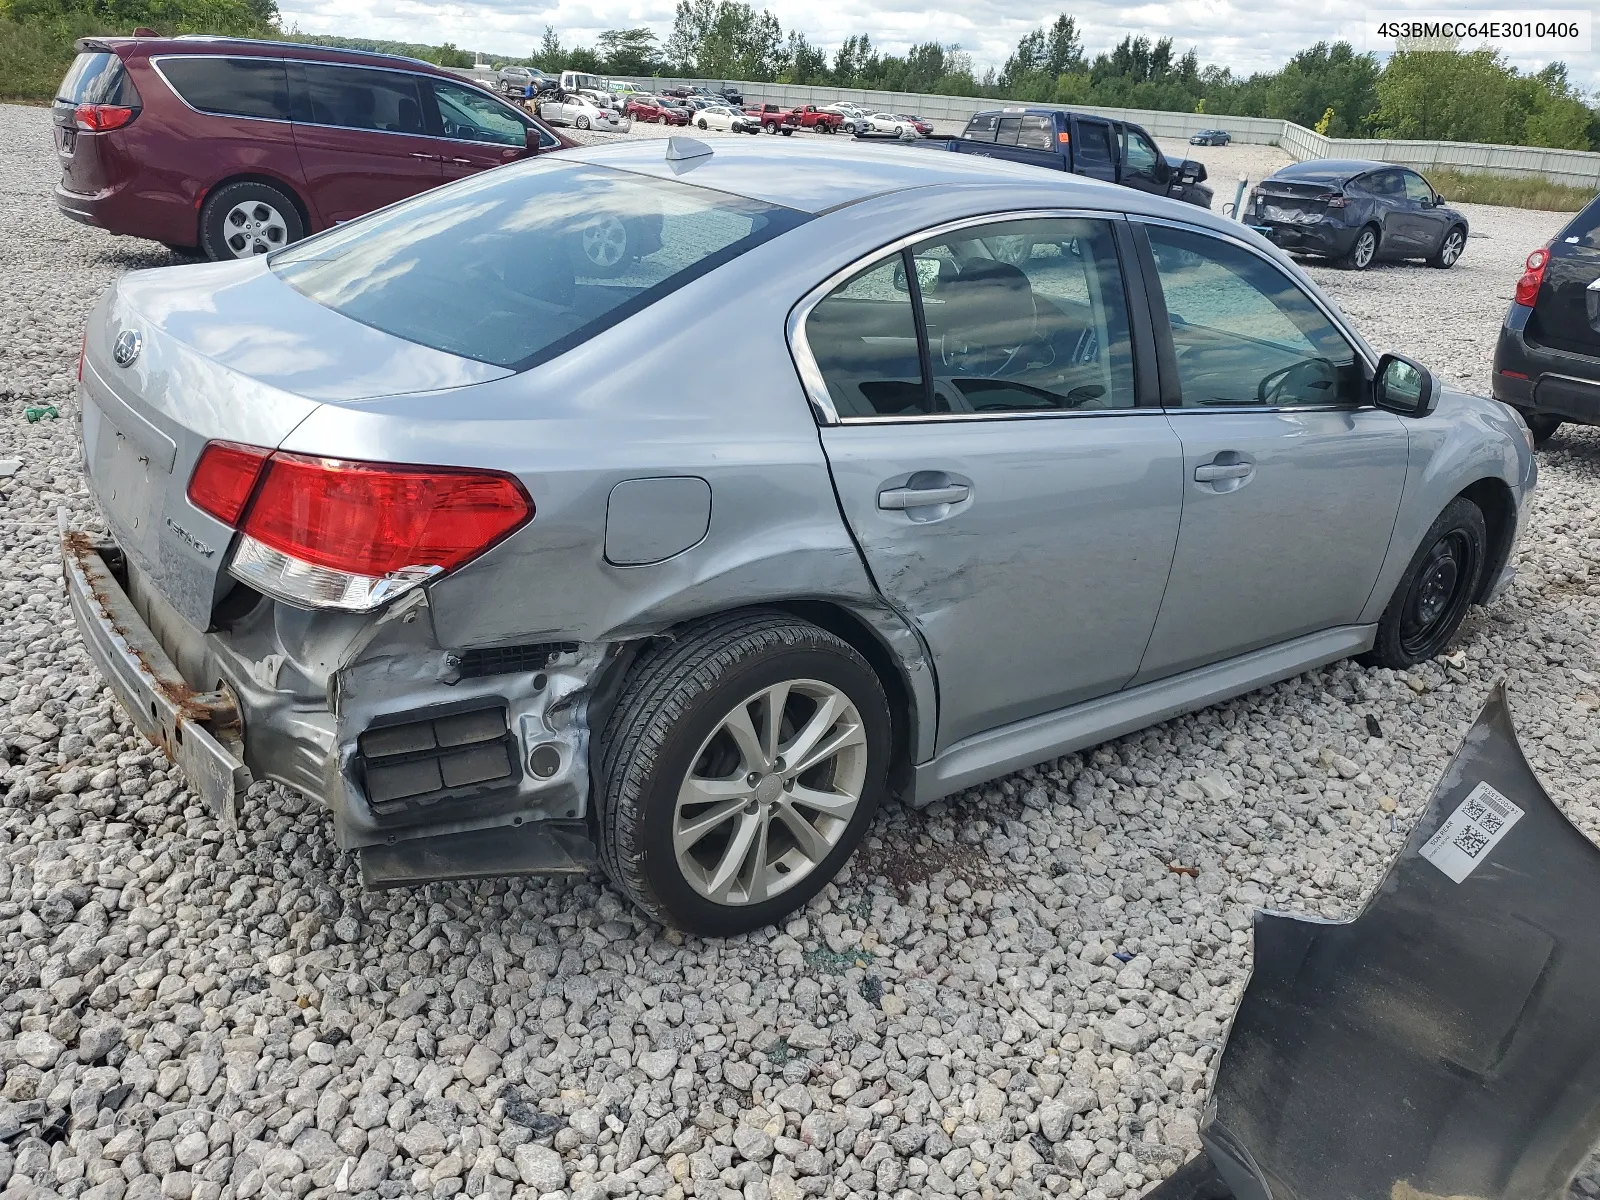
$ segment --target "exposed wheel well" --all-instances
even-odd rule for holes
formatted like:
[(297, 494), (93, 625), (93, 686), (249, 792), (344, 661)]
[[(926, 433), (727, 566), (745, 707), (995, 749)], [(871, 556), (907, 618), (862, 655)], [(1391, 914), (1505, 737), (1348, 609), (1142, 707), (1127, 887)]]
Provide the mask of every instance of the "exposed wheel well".
[[(891, 794), (908, 795), (912, 777), (912, 729), (913, 701), (910, 689), (894, 653), (865, 622), (844, 607), (829, 601), (799, 599), (766, 603), (752, 607), (785, 612), (812, 623), (847, 642), (866, 659), (883, 686), (890, 708), (892, 747), (889, 768), (889, 786)], [(588, 721), (591, 731), (601, 729), (618, 699), (623, 684), (645, 640), (628, 644), (597, 681), (588, 709)], [(746, 610), (735, 610), (717, 615), (730, 620)], [(657, 636), (674, 636), (677, 626)]]
[(250, 182), (272, 187), (284, 193), (294, 205), (307, 236), (313, 232), (309, 212), (303, 199), (293, 185), (278, 177), (260, 173), (240, 173), (221, 179), (212, 184), (200, 198), (196, 210), (196, 246), (202, 245), (201, 214), (212, 195), (222, 188), (232, 184)]
[(1489, 539), (1489, 552), (1485, 571), (1473, 601), (1478, 604), (1485, 600), (1502, 571), (1508, 559), (1516, 526), (1516, 507), (1509, 487), (1499, 479), (1487, 478), (1476, 481), (1458, 494), (1475, 503), (1483, 514)]

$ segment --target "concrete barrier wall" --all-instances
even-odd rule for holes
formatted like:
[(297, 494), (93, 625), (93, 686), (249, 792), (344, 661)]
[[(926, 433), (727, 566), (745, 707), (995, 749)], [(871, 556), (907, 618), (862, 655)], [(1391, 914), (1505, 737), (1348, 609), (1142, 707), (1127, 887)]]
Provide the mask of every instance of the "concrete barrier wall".
[[(1264, 118), (1097, 107), (1032, 104), (1028, 107), (1067, 109), (1135, 122), (1158, 137), (1185, 138), (1204, 128), (1226, 129), (1237, 142), (1279, 145), (1295, 159), (1332, 158), (1372, 159), (1419, 167), (1537, 177), (1556, 183), (1600, 190), (1600, 153), (1583, 151), (1448, 142), (1329, 138), (1291, 122)], [(874, 111), (909, 112), (939, 123), (964, 123), (973, 113), (1007, 105), (991, 98), (947, 96), (802, 85), (707, 79), (635, 78), (631, 82), (648, 91), (673, 84), (701, 85), (715, 90), (730, 84), (740, 89), (749, 103), (774, 103), (785, 107), (853, 103)]]

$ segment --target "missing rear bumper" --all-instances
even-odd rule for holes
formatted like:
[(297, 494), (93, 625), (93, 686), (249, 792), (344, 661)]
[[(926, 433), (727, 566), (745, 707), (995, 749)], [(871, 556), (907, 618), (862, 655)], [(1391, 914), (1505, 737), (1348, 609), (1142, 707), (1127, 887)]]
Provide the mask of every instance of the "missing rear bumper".
[(60, 517), (64, 581), (72, 613), (90, 657), (139, 731), (168, 755), (225, 828), (236, 828), (239, 800), (253, 779), (243, 762), (238, 705), (230, 691), (199, 692), (190, 687), (139, 615), (98, 547), (86, 534), (68, 529), (65, 509)]

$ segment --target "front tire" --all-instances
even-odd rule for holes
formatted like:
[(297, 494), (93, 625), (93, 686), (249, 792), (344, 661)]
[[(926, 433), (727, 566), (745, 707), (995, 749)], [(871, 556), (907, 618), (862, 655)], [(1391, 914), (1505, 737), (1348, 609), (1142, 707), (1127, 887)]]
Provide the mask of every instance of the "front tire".
[(768, 926), (805, 904), (833, 877), (857, 846), (884, 791), (891, 740), (887, 699), (875, 672), (851, 646), (820, 628), (781, 612), (763, 611), (703, 622), (645, 651), (634, 665), (596, 747), (596, 839), (602, 866), (613, 882), (653, 919), (704, 936), (730, 936)]
[(1426, 533), (1380, 620), (1373, 649), (1358, 658), (1364, 665), (1405, 669), (1440, 654), (1458, 629), (1478, 591), (1487, 558), (1487, 530), (1482, 511), (1471, 501), (1459, 496), (1450, 502)]
[(1360, 230), (1349, 252), (1339, 261), (1339, 265), (1352, 270), (1365, 270), (1375, 261), (1379, 243), (1378, 230), (1373, 226), (1367, 225)]
[(1458, 261), (1464, 248), (1467, 233), (1459, 226), (1453, 226), (1445, 235), (1439, 247), (1428, 260), (1430, 266), (1441, 269), (1450, 269)]
[(212, 193), (203, 206), (200, 217), (200, 248), (211, 260), (228, 260), (258, 256), (296, 242), (305, 236), (305, 228), (295, 203), (286, 193), (272, 186), (251, 181), (226, 184)]
[(697, 122), (699, 130), (706, 131), (708, 128), (708, 123), (702, 118)]

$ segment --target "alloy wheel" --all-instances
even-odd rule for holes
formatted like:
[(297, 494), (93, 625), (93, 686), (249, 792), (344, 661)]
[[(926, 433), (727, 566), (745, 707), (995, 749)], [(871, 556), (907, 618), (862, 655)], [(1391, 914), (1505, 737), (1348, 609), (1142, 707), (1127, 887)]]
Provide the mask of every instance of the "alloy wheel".
[(581, 232), (581, 245), (586, 258), (597, 267), (609, 269), (619, 265), (627, 251), (627, 231), (621, 220), (614, 216), (601, 216), (589, 223)]
[(1363, 229), (1358, 236), (1352, 256), (1352, 260), (1358, 269), (1368, 267), (1374, 258), (1376, 246), (1376, 236), (1371, 229)]
[(242, 258), (264, 254), (288, 244), (288, 227), (283, 215), (271, 205), (258, 200), (251, 200), (234, 205), (224, 217), (223, 226), (224, 241), (233, 257)]
[(1440, 250), (1440, 262), (1447, 267), (1453, 265), (1460, 256), (1464, 247), (1464, 237), (1459, 229), (1453, 229), (1448, 233)]
[(699, 895), (719, 905), (759, 904), (799, 883), (832, 853), (849, 827), (865, 788), (868, 767), (867, 738), (863, 718), (843, 690), (823, 681), (802, 679), (780, 682), (744, 700), (722, 719), (697, 752), (677, 796), (672, 826), (673, 850), (683, 878)]

